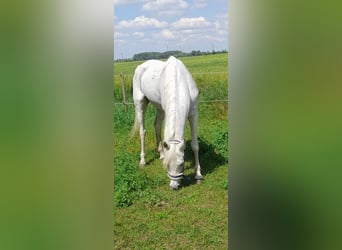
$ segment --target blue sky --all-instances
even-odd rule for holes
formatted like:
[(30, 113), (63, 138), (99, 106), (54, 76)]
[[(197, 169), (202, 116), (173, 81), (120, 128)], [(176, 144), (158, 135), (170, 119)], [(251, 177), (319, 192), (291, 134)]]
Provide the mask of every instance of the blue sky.
[(184, 52), (189, 52), (193, 50), (207, 51), (228, 49), (228, 5), (227, 0), (114, 0), (114, 58), (130, 58), (137, 53), (153, 51), (162, 52), (168, 50), (181, 50)]

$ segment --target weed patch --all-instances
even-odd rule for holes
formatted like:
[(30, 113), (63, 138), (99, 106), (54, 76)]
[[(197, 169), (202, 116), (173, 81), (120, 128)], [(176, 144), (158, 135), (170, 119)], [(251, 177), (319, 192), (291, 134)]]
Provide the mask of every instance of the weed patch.
[(134, 198), (138, 196), (147, 188), (150, 181), (145, 173), (141, 171), (136, 167), (136, 163), (129, 154), (121, 153), (123, 154), (117, 155), (114, 159), (114, 169), (115, 167), (114, 176), (114, 189), (115, 193), (114, 198), (114, 202), (117, 207), (130, 206), (133, 202)]

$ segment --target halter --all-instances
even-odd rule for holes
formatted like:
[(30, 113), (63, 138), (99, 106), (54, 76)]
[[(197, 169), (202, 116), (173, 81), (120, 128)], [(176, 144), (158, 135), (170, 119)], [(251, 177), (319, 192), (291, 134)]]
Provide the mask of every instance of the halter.
[(169, 144), (177, 144), (181, 143), (181, 141), (177, 139), (171, 139), (167, 142), (169, 142)]
[(179, 180), (185, 178), (183, 177), (187, 178), (187, 176), (186, 176), (182, 173), (175, 175), (171, 175), (168, 171), (167, 173), (167, 177), (168, 175), (170, 179), (174, 181)]

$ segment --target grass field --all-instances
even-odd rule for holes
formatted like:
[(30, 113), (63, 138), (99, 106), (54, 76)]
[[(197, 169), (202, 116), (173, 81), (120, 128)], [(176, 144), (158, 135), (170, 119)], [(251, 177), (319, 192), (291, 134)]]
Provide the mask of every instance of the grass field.
[[(177, 191), (170, 190), (168, 186), (169, 180), (157, 155), (153, 124), (155, 116), (154, 108), (149, 105), (145, 119), (147, 133), (145, 142), (146, 146), (145, 152), (147, 165), (143, 168), (139, 168), (140, 140), (137, 134), (131, 141), (128, 135), (133, 125), (134, 119), (134, 105), (128, 105), (127, 113), (121, 104), (114, 104), (114, 199), (115, 203), (114, 216), (114, 243), (115, 249), (228, 249), (228, 102), (222, 100), (227, 100), (228, 92), (228, 54), (211, 55), (180, 58), (190, 71), (200, 91), (198, 134), (200, 149), (200, 160), (204, 181), (197, 185), (194, 179), (193, 158), (190, 143), (190, 130), (188, 124), (186, 130), (185, 174), (189, 176), (191, 180), (183, 180), (183, 187)], [(114, 64), (114, 103), (122, 103), (122, 93), (119, 75), (122, 71), (125, 76), (125, 82), (128, 102), (132, 102), (131, 84), (135, 67), (142, 62), (123, 62)]]

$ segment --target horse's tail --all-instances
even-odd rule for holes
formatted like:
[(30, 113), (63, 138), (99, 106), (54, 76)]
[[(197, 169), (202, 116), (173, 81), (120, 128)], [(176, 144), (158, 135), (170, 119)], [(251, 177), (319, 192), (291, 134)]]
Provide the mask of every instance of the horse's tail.
[[(140, 88), (140, 80), (142, 75), (144, 71), (144, 68), (138, 66), (135, 71), (133, 78), (133, 82), (132, 86), (133, 90), (133, 100), (134, 98), (134, 89), (135, 89), (139, 86)], [(130, 132), (129, 136), (130, 140), (136, 133), (139, 128), (139, 124), (137, 116), (137, 112), (135, 110), (135, 119), (134, 124)]]

